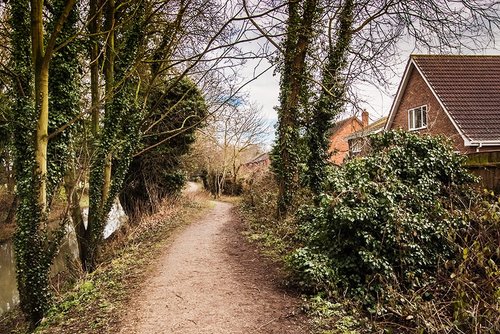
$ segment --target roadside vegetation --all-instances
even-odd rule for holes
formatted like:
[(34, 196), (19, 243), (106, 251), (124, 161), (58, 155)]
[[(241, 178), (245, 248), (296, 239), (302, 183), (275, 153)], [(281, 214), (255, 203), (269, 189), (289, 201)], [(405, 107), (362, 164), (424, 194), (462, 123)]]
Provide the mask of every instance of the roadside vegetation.
[[(490, 47), (500, 24), (500, 12), (495, 1), (459, 1), (452, 6), (441, 0), (409, 1), (344, 0), (340, 1), (228, 1), (14, 0), (0, 2), (0, 183), (6, 195), (0, 201), (8, 209), (0, 214), (0, 239), (13, 237), (20, 308), (33, 328), (46, 320), (53, 304), (50, 270), (69, 223), (76, 231), (80, 260), (78, 269), (89, 274), (100, 270), (105, 248), (103, 233), (113, 203), (120, 197), (128, 213), (138, 218), (141, 212), (153, 213), (162, 201), (182, 188), (188, 163), (181, 158), (193, 144), (200, 153), (190, 172), (199, 177), (214, 196), (241, 192), (244, 162), (259, 150), (268, 129), (258, 107), (245, 98), (244, 86), (273, 69), (280, 74), (275, 145), (270, 153), (276, 188), (256, 194), (250, 201), (270, 218), (277, 213), (277, 224), (268, 226), (284, 238), (278, 252), (284, 253), (301, 289), (324, 293), (326, 300), (338, 289), (378, 317), (407, 310), (408, 305), (380, 308), (378, 302), (411, 291), (418, 293), (438, 283), (448, 269), (456, 277), (496, 277), (498, 260), (495, 253), (485, 221), (495, 221), (496, 205), (468, 189), (467, 174), (455, 174), (456, 159), (444, 160), (440, 176), (429, 173), (415, 189), (413, 183), (398, 182), (397, 170), (386, 170), (391, 179), (379, 180), (376, 172), (395, 157), (380, 155), (333, 171), (328, 165), (328, 130), (343, 112), (361, 110), (364, 97), (356, 90), (369, 84), (385, 90), (399, 60), (401, 43), (429, 52), (476, 51)], [(462, 278), (462, 299), (455, 304), (452, 328), (471, 327), (469, 311), (478, 326), (495, 327), (489, 323), (492, 300), (482, 300), (471, 306), (476, 287)], [(391, 237), (393, 246), (403, 242), (408, 249), (384, 250), (377, 237)], [(393, 201), (411, 199), (400, 218)], [(361, 236), (345, 232), (354, 221), (363, 225)], [(364, 254), (349, 254), (349, 247), (368, 246)], [(351, 238), (339, 245), (333, 238), (341, 233)], [(467, 260), (479, 266), (478, 274), (467, 261), (461, 273), (456, 268)], [(420, 325), (417, 315), (408, 315), (409, 326)], [(415, 237), (406, 234), (414, 222), (419, 228)], [(90, 293), (97, 283), (78, 285)], [(430, 231), (429, 222), (439, 222), (437, 232)], [(425, 215), (414, 211), (420, 205), (426, 208)], [(348, 202), (337, 196), (345, 193), (351, 196)], [(240, 71), (245, 63), (254, 71)], [(84, 209), (88, 209), (86, 228), (83, 217)], [(396, 211), (383, 212), (386, 204)], [(449, 308), (436, 307), (446, 315)], [(259, 200), (272, 192), (272, 199)], [(342, 263), (344, 254), (351, 263)], [(333, 263), (340, 268), (328, 270)], [(460, 252), (462, 263), (455, 258)]]
[[(176, 230), (196, 220), (210, 206), (206, 195), (202, 193), (194, 196), (163, 200), (155, 214), (143, 216), (141, 220), (122, 231), (104, 246), (101, 265), (92, 273), (86, 274), (78, 268), (78, 264), (53, 279), (52, 286), (55, 295), (53, 304), (40, 324), (32, 331), (36, 333), (62, 333), (66, 334), (79, 333), (116, 333), (126, 307), (134, 301), (134, 296), (151, 271), (151, 263), (160, 256), (166, 244), (170, 243)], [(28, 334), (30, 325), (17, 307), (15, 310), (0, 316), (0, 332), (7, 334)], [(64, 283), (56, 290), (57, 278)]]
[(305, 298), (304, 308), (313, 316), (319, 333), (496, 333), (500, 331), (500, 200), (494, 194), (478, 189), (475, 178), (463, 167), (464, 157), (454, 153), (451, 146), (445, 139), (402, 132), (388, 132), (371, 138), (371, 151), (367, 156), (350, 160), (340, 167), (330, 166), (324, 192), (315, 197), (304, 191), (287, 220), (275, 220), (277, 188), (270, 174), (263, 174), (245, 193), (242, 208), (249, 222), (250, 239), (259, 240), (267, 252), (281, 261), (287, 269), (289, 283), (304, 292)]

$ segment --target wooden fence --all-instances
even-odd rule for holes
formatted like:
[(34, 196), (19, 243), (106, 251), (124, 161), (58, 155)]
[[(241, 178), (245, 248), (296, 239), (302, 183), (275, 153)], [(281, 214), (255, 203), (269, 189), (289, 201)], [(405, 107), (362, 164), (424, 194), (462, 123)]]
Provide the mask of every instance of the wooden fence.
[(495, 191), (495, 193), (500, 193), (500, 152), (497, 151), (493, 152), (482, 152), (472, 153), (468, 154), (468, 159), (466, 165), (469, 170), (474, 174), (481, 177), (481, 182), (483, 186), (487, 188)]

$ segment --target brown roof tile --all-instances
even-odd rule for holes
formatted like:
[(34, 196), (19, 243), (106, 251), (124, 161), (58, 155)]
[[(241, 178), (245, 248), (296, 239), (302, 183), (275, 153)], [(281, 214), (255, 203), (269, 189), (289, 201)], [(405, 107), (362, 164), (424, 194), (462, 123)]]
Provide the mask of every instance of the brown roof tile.
[(473, 141), (483, 141), (500, 140), (500, 56), (459, 56), (437, 55), (412, 55), (413, 60), (453, 119), (466, 137)]
[(355, 138), (368, 136), (368, 135), (379, 132), (383, 130), (386, 123), (388, 117), (383, 117), (379, 119), (358, 131), (354, 132), (346, 137), (347, 139), (351, 139)]
[(354, 116), (335, 122), (333, 126), (329, 129), (328, 134), (330, 135), (334, 135), (346, 125), (350, 125), (352, 123), (351, 122), (355, 121), (362, 125), (361, 121), (355, 116)]

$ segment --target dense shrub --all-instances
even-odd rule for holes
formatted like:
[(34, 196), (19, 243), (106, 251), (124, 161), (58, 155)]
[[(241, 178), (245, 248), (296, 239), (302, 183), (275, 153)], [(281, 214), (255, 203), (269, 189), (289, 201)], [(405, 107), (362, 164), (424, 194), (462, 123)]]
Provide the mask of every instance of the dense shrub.
[(269, 216), (270, 213), (274, 213), (276, 211), (277, 193), (277, 186), (274, 179), (274, 175), (270, 171), (264, 170), (257, 170), (246, 177), (243, 194), (243, 200), (246, 206), (255, 209), (261, 210), (265, 216)]
[(243, 190), (243, 179), (239, 178), (235, 179), (233, 175), (228, 175), (223, 179), (222, 173), (211, 171), (203, 170), (200, 176), (202, 180), (204, 188), (210, 192), (214, 197), (221, 195), (225, 195), (236, 196), (241, 195)]
[(138, 212), (153, 212), (160, 203), (166, 196), (179, 193), (185, 184), (186, 177), (181, 165), (181, 157), (189, 151), (194, 139), (194, 131), (202, 125), (201, 121), (207, 113), (207, 107), (199, 89), (187, 78), (183, 78), (167, 91), (157, 89), (151, 92), (150, 104), (148, 108), (148, 117), (144, 120), (143, 131), (139, 145), (139, 153), (133, 159), (125, 179), (123, 190), (120, 195), (120, 199), (127, 214), (134, 214)]
[(318, 206), (306, 206), (300, 212), (301, 233), (305, 246), (290, 255), (289, 262), (300, 284), (312, 290), (323, 290), (327, 287), (336, 287), (338, 291), (347, 291), (348, 295), (356, 296), (366, 304), (372, 306), (379, 300), (386, 298), (389, 291), (413, 290), (425, 287), (435, 281), (438, 267), (455, 258), (458, 250), (456, 242), (457, 233), (467, 227), (462, 210), (467, 204), (462, 203), (462, 197), (474, 178), (461, 166), (465, 158), (453, 152), (452, 146), (441, 138), (416, 135), (404, 132), (388, 132), (372, 138), (372, 151), (369, 156), (351, 160), (339, 168), (332, 169), (328, 181), (328, 191), (321, 195)]
[(454, 154), (447, 144), (440, 139), (401, 133), (388, 133), (372, 139), (373, 152), (367, 157), (351, 161), (344, 166), (331, 171), (328, 191), (317, 200), (318, 206), (312, 206), (311, 196), (305, 193), (299, 198), (305, 205), (297, 213), (295, 209), (287, 220), (280, 220), (275, 217), (277, 188), (271, 173), (253, 174), (245, 185), (242, 206), (250, 238), (259, 241), (266, 253), (279, 258), (286, 257), (295, 284), (314, 293), (303, 308), (315, 318), (315, 327), (330, 333), (500, 333), (500, 199), (492, 194), (475, 190), (470, 187), (474, 180), (462, 167), (462, 157)]

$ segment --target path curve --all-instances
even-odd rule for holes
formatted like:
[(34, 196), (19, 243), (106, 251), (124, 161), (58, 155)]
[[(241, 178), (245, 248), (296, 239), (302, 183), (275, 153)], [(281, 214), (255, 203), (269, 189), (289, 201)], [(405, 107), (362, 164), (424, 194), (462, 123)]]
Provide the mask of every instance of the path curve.
[(238, 228), (239, 224), (234, 217), (231, 203), (215, 202), (215, 206), (204, 218), (186, 228), (175, 240), (161, 257), (151, 277), (146, 283), (125, 315), (120, 333), (125, 334), (135, 333), (196, 334), (225, 334), (278, 333), (303, 334), (308, 332), (303, 324), (304, 320), (298, 313), (299, 304), (296, 298), (290, 296), (278, 287), (255, 250), (247, 245)]
[(202, 188), (202, 185), (199, 183), (188, 181), (186, 184), (186, 185), (183, 190), (183, 193), (186, 194), (195, 194), (200, 192)]

